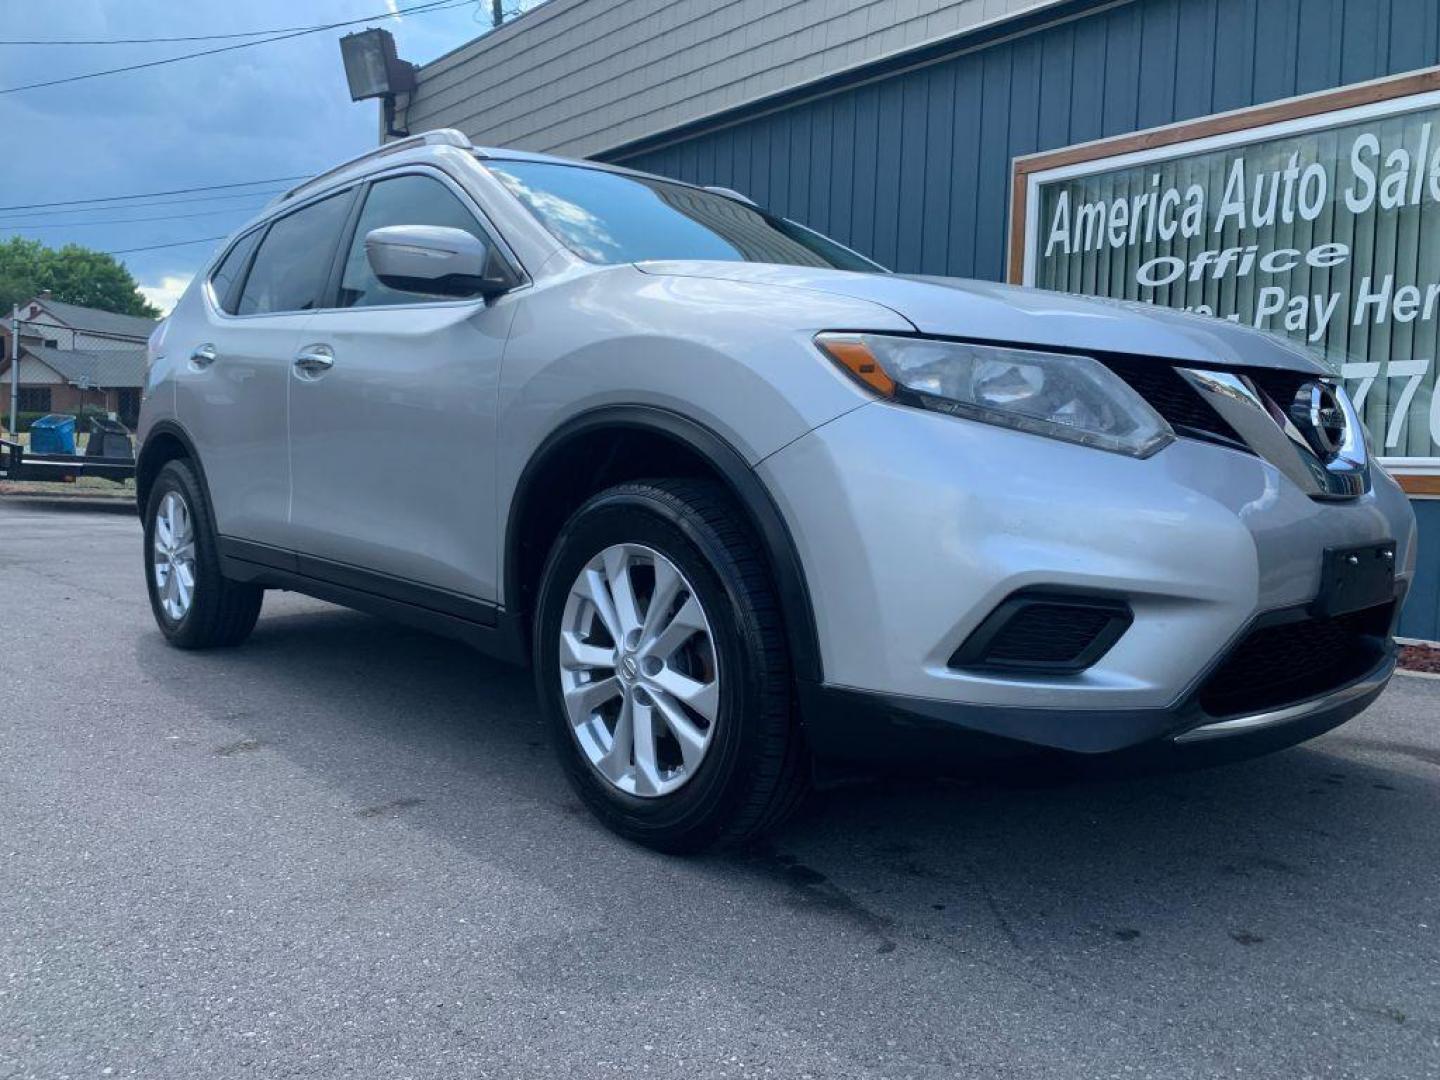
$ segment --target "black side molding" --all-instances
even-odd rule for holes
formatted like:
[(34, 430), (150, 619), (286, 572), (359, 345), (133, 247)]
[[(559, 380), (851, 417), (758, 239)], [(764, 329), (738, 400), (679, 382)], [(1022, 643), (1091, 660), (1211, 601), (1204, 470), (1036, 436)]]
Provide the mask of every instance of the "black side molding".
[(495, 604), (442, 589), (340, 563), (271, 546), (223, 536), (219, 541), (222, 574), (231, 579), (298, 592), (464, 641), (500, 661), (523, 665), (526, 661), (519, 621)]

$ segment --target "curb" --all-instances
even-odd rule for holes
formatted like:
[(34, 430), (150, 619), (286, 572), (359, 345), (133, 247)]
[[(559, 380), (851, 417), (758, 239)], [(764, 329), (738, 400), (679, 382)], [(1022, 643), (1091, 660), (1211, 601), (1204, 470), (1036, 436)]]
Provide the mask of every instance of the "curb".
[(1402, 675), (1418, 679), (1435, 680), (1440, 680), (1440, 673), (1419, 671), (1396, 667), (1396, 674)]

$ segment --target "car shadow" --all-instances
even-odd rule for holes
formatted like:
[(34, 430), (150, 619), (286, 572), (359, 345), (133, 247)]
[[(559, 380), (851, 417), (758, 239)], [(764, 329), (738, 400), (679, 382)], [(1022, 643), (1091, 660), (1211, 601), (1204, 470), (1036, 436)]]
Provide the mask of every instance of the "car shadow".
[(529, 673), (495, 663), (461, 645), (355, 613), (301, 602), (273, 612), (268, 609), (246, 647), (203, 654), (176, 653), (151, 631), (136, 640), (138, 664), (191, 709), (232, 726), (235, 738), (211, 752), (241, 758), (235, 747), (278, 754), (345, 795), (358, 827), (379, 821), (424, 831), (533, 879), (553, 881), (573, 902), (613, 910), (615, 888), (633, 889), (637, 874), (664, 877), (674, 889), (650, 894), (646, 908), (615, 916), (687, 925), (693, 898), (729, 894), (824, 934), (838, 929), (878, 955), (913, 946), (989, 963), (998, 952), (1054, 984), (1081, 987), (1100, 970), (1151, 980), (1167, 963), (1185, 971), (1196, 953), (1229, 950), (1256, 956), (1266, 945), (1291, 978), (1327, 963), (1338, 939), (1352, 937), (1385, 897), (1383, 920), (1419, 922), (1433, 907), (1433, 857), (1437, 820), (1433, 767), (1364, 718), (1305, 747), (1221, 768), (1176, 774), (1030, 785), (977, 779), (870, 783), (820, 793), (782, 830), (747, 850), (677, 861), (625, 844), (598, 826), (568, 789), (539, 725)]

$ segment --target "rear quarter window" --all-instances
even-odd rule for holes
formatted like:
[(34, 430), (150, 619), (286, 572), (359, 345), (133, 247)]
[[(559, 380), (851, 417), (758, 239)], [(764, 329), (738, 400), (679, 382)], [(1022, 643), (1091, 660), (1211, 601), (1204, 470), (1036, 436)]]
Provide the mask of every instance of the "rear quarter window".
[(261, 235), (261, 230), (256, 229), (247, 234), (234, 244), (210, 277), (210, 283), (217, 305), (228, 314), (235, 314), (239, 299), (240, 285), (245, 269)]

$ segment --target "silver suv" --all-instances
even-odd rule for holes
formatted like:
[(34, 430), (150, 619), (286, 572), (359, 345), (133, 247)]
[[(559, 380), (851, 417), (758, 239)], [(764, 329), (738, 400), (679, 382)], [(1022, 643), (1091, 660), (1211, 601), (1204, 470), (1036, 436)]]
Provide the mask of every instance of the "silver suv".
[(473, 146), (456, 131), (437, 131), (388, 145), (290, 190), (222, 249), (152, 340), (137, 473), (149, 594), (162, 633), (184, 649), (238, 644), (253, 630), (266, 588), (292, 589), (459, 637), (498, 657), (529, 665), (568, 776), (591, 809), (624, 836), (670, 851), (738, 841), (778, 821), (816, 775), (1016, 754), (1193, 761), (1284, 746), (1344, 722), (1376, 697), (1394, 669), (1393, 625), (1416, 559), (1414, 517), (1398, 486), (1369, 458), (1364, 430), (1342, 388), (1301, 348), (1215, 319), (983, 283), (899, 275), (738, 195), (589, 163)]

